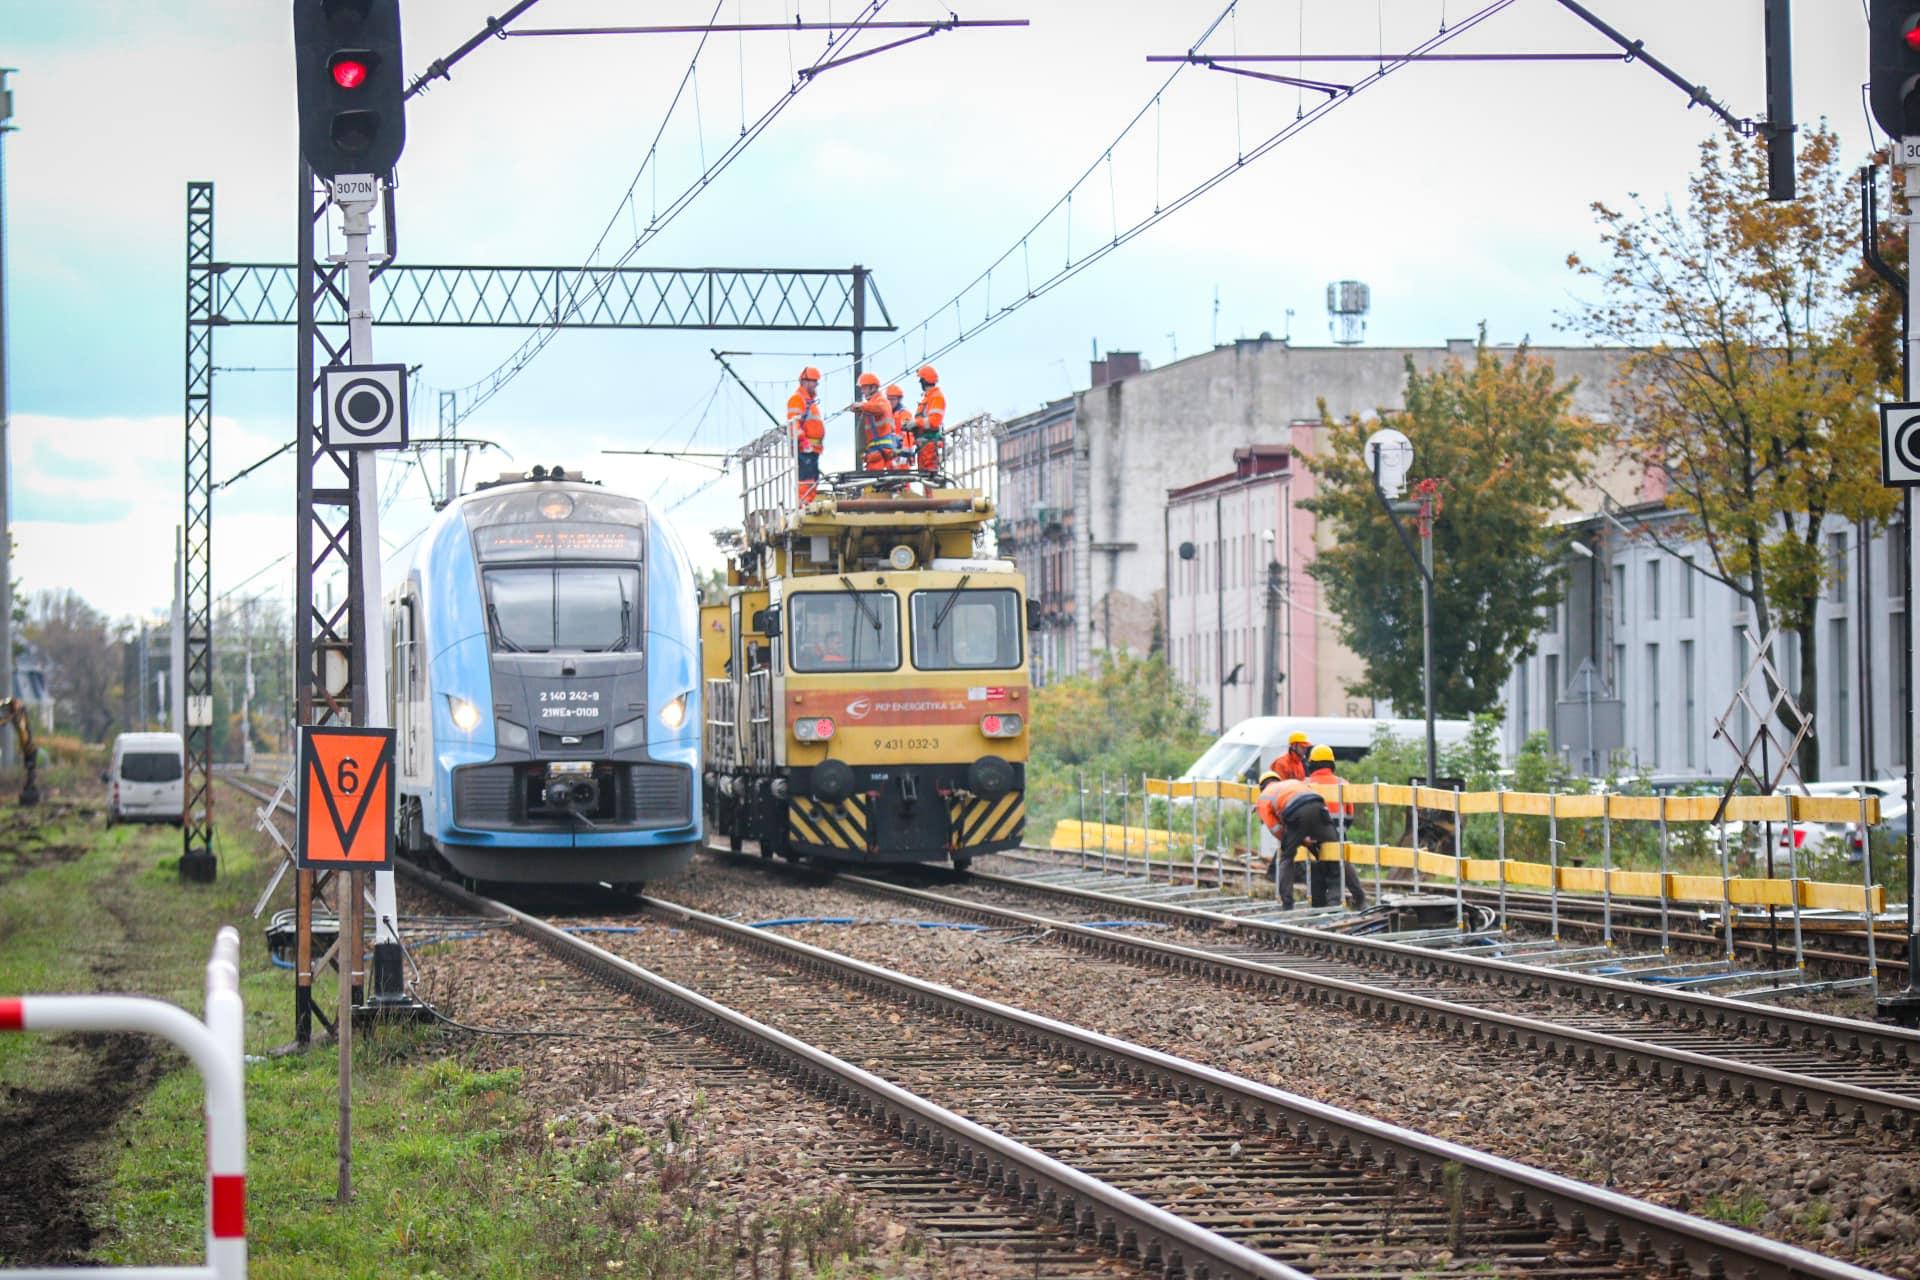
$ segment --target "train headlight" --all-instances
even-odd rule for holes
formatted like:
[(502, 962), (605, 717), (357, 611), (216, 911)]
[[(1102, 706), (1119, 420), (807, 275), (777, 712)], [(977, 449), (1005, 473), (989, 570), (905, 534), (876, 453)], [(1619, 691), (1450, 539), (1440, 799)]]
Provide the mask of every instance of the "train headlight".
[(525, 727), (503, 719), (496, 719), (496, 740), (499, 746), (508, 749), (525, 751), (529, 749), (530, 744), (528, 731)]
[(1024, 726), (1022, 717), (1015, 713), (997, 713), (984, 716), (980, 722), (983, 735), (990, 738), (1011, 738), (1019, 736)]
[(832, 738), (834, 731), (834, 721), (827, 717), (808, 717), (796, 721), (793, 726), (793, 732), (796, 739), (802, 742), (823, 742)]
[(905, 544), (899, 544), (891, 548), (888, 557), (888, 563), (894, 570), (903, 572), (912, 569), (915, 563), (915, 554), (913, 548)]
[(685, 723), (689, 691), (679, 695), (662, 706), (659, 713), (662, 725), (669, 731), (677, 730)]
[(456, 695), (448, 694), (449, 711), (453, 724), (463, 732), (471, 733), (481, 723), (482, 717), (479, 708), (473, 703)]

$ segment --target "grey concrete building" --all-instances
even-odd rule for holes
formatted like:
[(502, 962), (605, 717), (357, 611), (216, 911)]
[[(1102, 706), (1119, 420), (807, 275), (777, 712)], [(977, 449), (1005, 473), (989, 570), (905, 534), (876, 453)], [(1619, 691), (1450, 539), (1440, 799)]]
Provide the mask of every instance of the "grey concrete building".
[[(1510, 754), (1539, 730), (1576, 771), (1597, 775), (1613, 765), (1626, 772), (1725, 778), (1737, 764), (1732, 747), (1712, 734), (1754, 658), (1745, 633), (1752, 619), (1734, 592), (1688, 565), (1711, 563), (1705, 548), (1677, 537), (1680, 516), (1655, 504), (1643, 504), (1610, 516), (1588, 516), (1569, 523), (1578, 548), (1567, 564), (1567, 599), (1543, 621), (1534, 655), (1518, 664), (1506, 687), (1505, 747)], [(1824, 780), (1893, 775), (1904, 770), (1907, 745), (1898, 712), (1908, 696), (1902, 663), (1908, 622), (1902, 526), (1865, 540), (1845, 521), (1830, 520), (1824, 531), (1833, 577), (1816, 615), (1818, 689), (1813, 710)], [(1790, 640), (1773, 656), (1777, 670), (1798, 694), (1799, 652)], [(1748, 741), (1758, 727), (1753, 717), (1737, 711), (1728, 723), (1735, 737)], [(1663, 551), (1644, 530), (1662, 528)]]
[[(1191, 643), (1203, 664), (1210, 646), (1198, 636), (1182, 636), (1168, 610), (1170, 548), (1165, 513), (1169, 493), (1233, 473), (1236, 450), (1281, 444), (1296, 458), (1317, 452), (1321, 402), (1335, 418), (1401, 406), (1407, 361), (1427, 371), (1452, 358), (1472, 360), (1474, 341), (1461, 338), (1436, 347), (1304, 347), (1264, 337), (1242, 340), (1156, 368), (1145, 368), (1137, 353), (1113, 352), (1092, 364), (1089, 389), (1008, 423), (1001, 453), (1001, 507), (1013, 539), (1002, 541), (1032, 580), (1055, 593), (1056, 628), (1036, 645), (1036, 664), (1047, 675), (1084, 669), (1097, 649), (1149, 650), (1158, 623), (1167, 644)], [(1581, 412), (1604, 419), (1621, 352), (1597, 348), (1534, 347), (1533, 352), (1579, 383), (1574, 405)], [(1333, 620), (1315, 616), (1320, 671), (1342, 671)], [(1637, 496), (1635, 470), (1616, 466), (1596, 482), (1625, 501)], [(1194, 681), (1205, 692), (1216, 675), (1205, 673)], [(1340, 706), (1330, 688), (1327, 707)], [(1263, 582), (1243, 589), (1264, 592)]]

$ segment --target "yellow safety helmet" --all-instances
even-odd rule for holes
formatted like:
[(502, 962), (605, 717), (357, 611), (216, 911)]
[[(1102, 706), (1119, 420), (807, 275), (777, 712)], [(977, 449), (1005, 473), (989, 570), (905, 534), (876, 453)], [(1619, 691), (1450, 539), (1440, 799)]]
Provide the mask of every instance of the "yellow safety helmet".
[(1263, 787), (1270, 782), (1275, 782), (1281, 780), (1278, 774), (1272, 770), (1268, 770), (1260, 775), (1259, 782)]
[(1334, 755), (1330, 745), (1320, 744), (1313, 747), (1309, 754), (1309, 761), (1313, 763), (1323, 763), (1332, 764), (1334, 760)]
[(1304, 745), (1310, 742), (1309, 736), (1305, 732), (1295, 731), (1289, 735), (1287, 742), (1289, 747), (1296, 745)]

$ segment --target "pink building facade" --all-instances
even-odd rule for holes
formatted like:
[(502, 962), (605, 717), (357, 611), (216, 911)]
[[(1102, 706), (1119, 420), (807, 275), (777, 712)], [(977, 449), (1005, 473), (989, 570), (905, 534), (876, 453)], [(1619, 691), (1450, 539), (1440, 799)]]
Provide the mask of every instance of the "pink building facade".
[(1372, 708), (1346, 695), (1342, 684), (1358, 675), (1358, 662), (1339, 642), (1311, 571), (1317, 521), (1298, 504), (1314, 494), (1314, 476), (1299, 460), (1313, 445), (1318, 422), (1291, 423), (1286, 444), (1252, 444), (1232, 450), (1230, 471), (1168, 491), (1165, 512), (1165, 648), (1174, 671), (1203, 698), (1207, 723), (1218, 731), (1256, 714), (1368, 715)]

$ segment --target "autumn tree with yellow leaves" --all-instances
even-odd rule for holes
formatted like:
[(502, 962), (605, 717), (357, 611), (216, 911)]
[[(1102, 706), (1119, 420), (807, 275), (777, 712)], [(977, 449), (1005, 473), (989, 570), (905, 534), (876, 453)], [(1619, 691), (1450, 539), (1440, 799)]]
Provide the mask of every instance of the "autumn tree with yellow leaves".
[[(1828, 517), (1885, 522), (1895, 496), (1879, 485), (1877, 406), (1887, 371), (1894, 368), (1872, 294), (1848, 287), (1859, 257), (1857, 201), (1835, 135), (1824, 123), (1801, 133), (1796, 201), (1768, 202), (1765, 142), (1757, 138), (1703, 142), (1685, 206), (1594, 207), (1604, 248), (1596, 262), (1571, 254), (1568, 264), (1601, 291), (1570, 318), (1589, 338), (1630, 351), (1614, 393), (1623, 445), (1665, 479), (1667, 506), (1685, 514), (1678, 532), (1646, 530), (1646, 537), (1670, 551), (1691, 540), (1705, 549), (1694, 569), (1734, 591), (1755, 618), (1798, 636), (1798, 702), (1812, 709), (1819, 688), (1818, 638), (1812, 621), (1830, 569), (1822, 542)], [(1818, 776), (1818, 740), (1810, 738), (1799, 761), (1803, 776)]]

